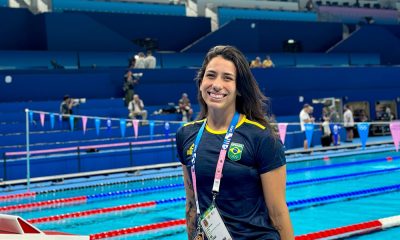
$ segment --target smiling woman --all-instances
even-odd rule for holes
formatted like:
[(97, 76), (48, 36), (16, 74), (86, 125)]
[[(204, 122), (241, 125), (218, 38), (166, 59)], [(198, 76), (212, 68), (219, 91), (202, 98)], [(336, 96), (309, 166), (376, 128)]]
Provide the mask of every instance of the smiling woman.
[(197, 121), (188, 123), (179, 129), (176, 137), (178, 154), (183, 167), (186, 196), (186, 216), (189, 239), (252, 239), (293, 239), (293, 232), (285, 199), (286, 169), (286, 161), (282, 144), (273, 129), (265, 118), (265, 105), (266, 97), (262, 94), (243, 54), (235, 48), (230, 46), (216, 46), (209, 51), (197, 76), (198, 98), (201, 108)]
[[(200, 90), (201, 96), (208, 108), (208, 114), (222, 116), (226, 114), (231, 114), (230, 119), (219, 118), (209, 120), (208, 125), (214, 129), (222, 128), (222, 130), (227, 129), (230, 120), (232, 118), (236, 108), (235, 103), (236, 97), (238, 93), (236, 87), (236, 69), (234, 64), (220, 56), (219, 56), (212, 59), (207, 66), (206, 71), (200, 86)], [(210, 120), (225, 121), (223, 122), (214, 122)]]

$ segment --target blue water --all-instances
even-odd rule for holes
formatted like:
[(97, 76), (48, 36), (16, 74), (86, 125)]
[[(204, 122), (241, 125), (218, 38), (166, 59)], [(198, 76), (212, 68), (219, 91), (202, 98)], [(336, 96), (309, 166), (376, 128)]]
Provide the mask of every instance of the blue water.
[[(377, 170), (400, 168), (400, 162), (397, 158), (400, 154), (392, 152), (333, 158), (327, 161), (319, 160), (292, 163), (288, 163), (288, 182), (328, 177), (362, 172), (366, 172), (365, 175), (336, 180), (328, 180), (287, 187), (287, 202), (334, 194), (343, 193), (391, 185), (400, 184), (400, 171), (396, 170), (377, 174), (367, 173)], [(339, 199), (321, 204), (312, 203), (303, 205), (299, 208), (290, 207), (290, 213), (296, 235), (304, 234), (391, 216), (400, 214), (400, 191), (389, 192), (355, 198)], [(173, 203), (163, 204), (152, 207), (107, 214), (90, 216), (82, 218), (68, 219), (56, 222), (36, 224), (41, 230), (56, 230), (79, 234), (90, 234), (177, 219), (183, 219), (185, 215), (184, 200)], [(103, 199), (84, 204), (65, 206), (59, 206), (55, 208), (15, 213), (22, 217), (28, 219), (100, 208), (185, 196), (183, 186), (175, 189), (137, 194), (111, 199)], [(54, 199), (133, 189), (172, 184), (182, 183), (182, 177), (173, 177), (154, 180), (93, 187), (52, 193), (40, 195), (33, 199), (0, 203), (1, 206)], [(184, 225), (160, 231), (121, 237), (115, 239), (187, 239)], [(395, 228), (363, 236), (355, 237), (353, 239), (396, 239), (395, 237), (400, 235), (400, 227)], [(391, 161), (385, 160), (388, 155), (395, 159)], [(178, 174), (180, 169), (176, 168)]]

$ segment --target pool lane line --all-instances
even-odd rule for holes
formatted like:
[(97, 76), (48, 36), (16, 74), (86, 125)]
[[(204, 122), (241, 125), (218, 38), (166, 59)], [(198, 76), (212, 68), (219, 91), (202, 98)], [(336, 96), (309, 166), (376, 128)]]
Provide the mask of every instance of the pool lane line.
[(138, 233), (151, 231), (168, 228), (179, 226), (186, 225), (186, 220), (184, 219), (176, 219), (178, 220), (173, 220), (145, 225), (137, 226), (133, 227), (110, 231), (93, 234), (90, 235), (90, 240), (101, 239), (106, 239), (125, 235)]
[(292, 181), (288, 181), (286, 185), (288, 187), (299, 187), (310, 184), (317, 183), (323, 183), (328, 181), (345, 179), (355, 177), (374, 175), (392, 172), (400, 170), (400, 167), (394, 167), (396, 168), (391, 168), (378, 170), (366, 171), (362, 172), (352, 173), (340, 175), (328, 176), (329, 177), (313, 178), (304, 180)]
[(50, 222), (63, 220), (71, 218), (76, 218), (85, 217), (93, 215), (108, 214), (108, 213), (124, 211), (135, 209), (140, 209), (144, 208), (153, 207), (164, 204), (180, 202), (186, 200), (185, 197), (180, 197), (176, 198), (173, 198), (157, 200), (145, 202), (135, 203), (134, 204), (122, 205), (111, 207), (82, 211), (70, 213), (55, 215), (51, 216), (32, 219), (26, 220), (32, 224)]
[(33, 210), (39, 208), (45, 208), (60, 207), (60, 205), (68, 205), (75, 204), (73, 205), (85, 204), (88, 202), (94, 201), (102, 199), (108, 199), (118, 197), (122, 197), (129, 196), (133, 194), (170, 190), (179, 188), (183, 188), (184, 184), (170, 184), (161, 186), (157, 186), (135, 189), (131, 189), (120, 191), (116, 191), (112, 192), (95, 194), (91, 195), (81, 196), (68, 198), (64, 198), (52, 200), (29, 203), (24, 204), (12, 205), (0, 207), (0, 212), (19, 212)]
[[(339, 200), (347, 200), (379, 194), (400, 190), (400, 184), (382, 187), (366, 189), (362, 190), (341, 193), (311, 198), (305, 199), (296, 200), (287, 202), (287, 206), (288, 206), (290, 210), (295, 210), (336, 202)], [(28, 220), (32, 223), (56, 221), (69, 218), (73, 218), (84, 217), (89, 215), (102, 214), (119, 211), (123, 211), (131, 209), (136, 209), (145, 207), (149, 207), (161, 204), (176, 202), (185, 201), (185, 197), (177, 197), (179, 198), (174, 198), (158, 200), (140, 203), (104, 208), (71, 213), (57, 215), (45, 217), (34, 219)], [(295, 207), (298, 205), (303, 205), (306, 204), (309, 204), (305, 206)]]
[(183, 176), (182, 172), (181, 174), (177, 174), (165, 176), (152, 177), (146, 178), (137, 179), (120, 181), (116, 182), (104, 182), (96, 184), (85, 185), (72, 187), (53, 189), (49, 190), (37, 191), (33, 191), (19, 194), (3, 195), (0, 196), (0, 202), (7, 201), (17, 200), (25, 198), (33, 198), (39, 195), (49, 194), (59, 192), (67, 191), (84, 189), (89, 188), (102, 187), (106, 186), (119, 185), (132, 183), (137, 182), (141, 182), (154, 180), (158, 180), (168, 178), (174, 178)]
[[(173, 185), (168, 185), (151, 187), (112, 192), (95, 194), (94, 195), (82, 196), (80, 197), (86, 197), (85, 201), (82, 201), (82, 199), (75, 201), (68, 201), (72, 198), (57, 199), (44, 201), (35, 203), (31, 203), (15, 205), (0, 207), (0, 211), (15, 212), (13, 211), (30, 210), (39, 207), (44, 207), (48, 206), (50, 207), (55, 204), (65, 203), (66, 204), (72, 204), (85, 203), (89, 199), (95, 199), (104, 198), (121, 195), (142, 192), (151, 191), (155, 191), (158, 189), (162, 189), (173, 188), (183, 186), (183, 184)], [(369, 175), (386, 173), (395, 171), (400, 170), (400, 166), (399, 168), (392, 168), (379, 170), (367, 171), (363, 172), (332, 176), (321, 178), (315, 178), (311, 179), (287, 182), (287, 187), (294, 187), (298, 185), (303, 186), (307, 184), (314, 183), (320, 183), (333, 180), (344, 179), (352, 177), (366, 176)], [(36, 195), (33, 193), (29, 193), (28, 196), (32, 195), (32, 197)]]
[(392, 161), (396, 159), (400, 159), (400, 156), (394, 156), (396, 157), (391, 157), (372, 159), (364, 160), (353, 162), (340, 163), (328, 165), (315, 166), (311, 167), (300, 168), (292, 169), (288, 169), (287, 171), (288, 175), (290, 173), (297, 173), (304, 172), (312, 170), (321, 170), (334, 168), (345, 167), (349, 166), (365, 164), (378, 162), (385, 161)]
[(372, 188), (354, 191), (334, 194), (316, 197), (310, 198), (291, 201), (287, 202), (287, 205), (291, 211), (298, 210), (302, 209), (335, 202), (339, 201), (348, 200), (376, 195), (400, 190), (400, 184), (393, 185), (385, 186), (382, 187)]
[[(302, 162), (320, 160), (326, 158), (335, 158), (346, 157), (352, 155), (364, 155), (369, 154), (395, 151), (395, 146), (394, 148), (393, 143), (390, 144), (392, 145), (386, 145), (382, 147), (378, 147), (367, 149), (361, 150), (363, 149), (355, 149), (353, 145), (353, 147), (345, 148), (347, 150), (339, 149), (331, 149), (331, 152), (327, 152), (325, 151), (325, 155), (321, 152), (316, 150), (313, 154), (309, 152), (310, 155), (304, 155), (308, 153), (306, 153), (299, 156), (294, 153), (288, 153), (287, 155), (287, 159), (288, 163), (291, 163)], [(327, 149), (323, 149), (321, 150), (326, 150)]]
[[(307, 234), (300, 235), (295, 237), (295, 240), (313, 240), (320, 239), (318, 240), (326, 239), (324, 240), (333, 239), (341, 239), (357, 235), (364, 235), (370, 233), (374, 231), (378, 231), (394, 227), (400, 226), (400, 215), (390, 217), (366, 222), (364, 222), (340, 227)], [(90, 240), (105, 239), (134, 234), (158, 230), (168, 228), (179, 226), (186, 226), (186, 219), (178, 219), (176, 220), (153, 223), (154, 224), (143, 225), (127, 228), (98, 233), (90, 235)]]
[(37, 193), (38, 192), (28, 192), (24, 193), (8, 195), (4, 195), (0, 196), (0, 202), (5, 201), (9, 201), (13, 200), (18, 199), (32, 198), (36, 197)]
[[(0, 201), (9, 201), (15, 199), (34, 197), (36, 195), (46, 194), (51, 193), (63, 191), (75, 190), (79, 189), (90, 188), (100, 186), (107, 186), (111, 185), (124, 184), (134, 182), (145, 181), (150, 180), (154, 180), (162, 178), (177, 177), (182, 176), (182, 174), (172, 175), (163, 177), (145, 178), (140, 179), (128, 180), (117, 182), (113, 182), (94, 184), (81, 186), (77, 187), (73, 187), (57, 189), (42, 191), (19, 194), (7, 195), (0, 196)], [(383, 161), (391, 161), (395, 159), (399, 159), (400, 156), (391, 157), (389, 156), (385, 158), (371, 159), (354, 162), (336, 164), (319, 166), (309, 167), (305, 168), (289, 169), (288, 168), (287, 173), (296, 173), (313, 170), (320, 170), (324, 169), (335, 168), (360, 164), (364, 164)]]
[(354, 224), (336, 228), (305, 234), (298, 236), (296, 236), (295, 240), (305, 240), (326, 239), (340, 239), (347, 238), (353, 236), (360, 235), (364, 235), (368, 234), (372, 232), (379, 231), (389, 228), (400, 226), (400, 215), (389, 217), (370, 221)]

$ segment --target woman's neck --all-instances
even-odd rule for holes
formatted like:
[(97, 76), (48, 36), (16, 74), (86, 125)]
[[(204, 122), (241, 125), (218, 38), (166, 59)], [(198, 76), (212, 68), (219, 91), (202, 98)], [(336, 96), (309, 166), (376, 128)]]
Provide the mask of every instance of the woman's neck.
[(207, 125), (212, 129), (216, 131), (218, 131), (227, 130), (235, 113), (235, 111), (210, 111), (208, 112), (207, 121)]

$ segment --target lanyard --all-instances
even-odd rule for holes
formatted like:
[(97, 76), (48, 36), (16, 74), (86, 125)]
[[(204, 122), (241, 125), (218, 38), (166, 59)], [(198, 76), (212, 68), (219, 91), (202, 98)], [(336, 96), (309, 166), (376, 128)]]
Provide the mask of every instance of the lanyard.
[[(214, 196), (213, 200), (215, 200), (215, 194), (219, 192), (220, 183), (222, 176), (222, 171), (227, 151), (237, 124), (239, 119), (240, 114), (236, 112), (232, 120), (229, 127), (224, 139), (220, 152), (216, 169), (212, 191)], [(192, 154), (192, 158), (191, 162), (192, 164), (191, 169), (191, 173), (193, 184), (195, 198), (197, 214), (200, 215), (200, 211), (198, 199), (196, 182), (195, 165), (197, 149), (204, 131), (206, 124), (206, 119), (200, 128), (195, 140)]]

